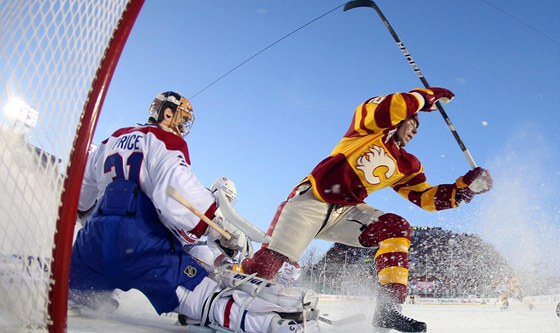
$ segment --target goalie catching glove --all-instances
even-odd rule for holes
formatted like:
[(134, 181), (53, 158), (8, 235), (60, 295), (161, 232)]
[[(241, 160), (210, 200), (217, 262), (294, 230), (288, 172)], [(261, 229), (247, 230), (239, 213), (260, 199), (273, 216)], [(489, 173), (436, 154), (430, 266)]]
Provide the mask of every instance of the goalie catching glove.
[(479, 194), (484, 193), (492, 189), (493, 183), (491, 176), (488, 170), (486, 170), (480, 167), (476, 167), (475, 169), (468, 171), (465, 175), (461, 177), (456, 180), (455, 184), (457, 188), (457, 195), (456, 199), (459, 204), (462, 201), (469, 203), (475, 195)]
[(421, 96), (424, 100), (424, 104), (420, 111), (425, 111), (429, 112), (433, 111), (437, 109), (436, 103), (439, 101), (446, 104), (450, 102), (455, 96), (452, 92), (444, 88), (431, 87), (429, 88), (416, 88), (409, 93), (415, 93)]
[(241, 260), (246, 257), (252, 258), (254, 252), (250, 238), (222, 217), (219, 209), (218, 209), (213, 220), (216, 224), (231, 235), (230, 241), (225, 238), (216, 230), (210, 227), (208, 233), (207, 232), (208, 243), (213, 243), (217, 245), (218, 249), (230, 258), (234, 258), (239, 254), (239, 259)]

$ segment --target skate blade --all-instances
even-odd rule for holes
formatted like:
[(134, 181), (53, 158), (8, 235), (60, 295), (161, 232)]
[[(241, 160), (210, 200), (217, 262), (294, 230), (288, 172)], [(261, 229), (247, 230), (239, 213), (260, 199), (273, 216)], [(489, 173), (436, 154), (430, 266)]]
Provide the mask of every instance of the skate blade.
[(373, 327), (373, 333), (387, 333), (391, 331), (393, 329), (381, 327)]
[[(395, 329), (390, 328), (378, 327), (374, 326), (372, 332), (377, 333), (387, 333), (393, 330), (395, 331), (393, 332), (402, 332)], [(421, 331), (416, 331), (419, 332), (427, 332), (427, 329), (425, 329)]]

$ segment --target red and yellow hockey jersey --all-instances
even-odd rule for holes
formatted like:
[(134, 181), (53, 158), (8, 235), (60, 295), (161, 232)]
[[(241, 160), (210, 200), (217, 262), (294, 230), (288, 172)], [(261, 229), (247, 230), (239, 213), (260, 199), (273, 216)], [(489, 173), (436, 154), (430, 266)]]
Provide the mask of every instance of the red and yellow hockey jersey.
[(426, 210), (434, 211), (457, 207), (455, 199), (456, 187), (453, 183), (433, 186), (427, 183), (422, 165), (416, 157), (397, 145), (393, 137), (400, 122), (415, 114), (425, 103), (420, 95), (412, 93), (396, 93), (390, 95), (371, 98), (357, 107), (349, 129), (327, 158), (320, 162), (306, 178), (311, 182), (315, 195), (321, 200), (331, 204), (348, 205), (362, 203), (367, 196), (374, 191), (390, 186), (401, 195), (413, 203)]

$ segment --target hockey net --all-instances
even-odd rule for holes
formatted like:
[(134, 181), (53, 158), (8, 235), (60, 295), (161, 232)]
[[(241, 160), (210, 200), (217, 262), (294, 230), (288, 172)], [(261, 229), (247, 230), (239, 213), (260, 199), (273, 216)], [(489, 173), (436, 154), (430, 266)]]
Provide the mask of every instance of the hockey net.
[(32, 1), (0, 0), (0, 154), (0, 331), (41, 331), (62, 332), (66, 330), (67, 292), (70, 255), (82, 175), (89, 147), (103, 100), (113, 72), (127, 37), (144, 0), (42, 0)]

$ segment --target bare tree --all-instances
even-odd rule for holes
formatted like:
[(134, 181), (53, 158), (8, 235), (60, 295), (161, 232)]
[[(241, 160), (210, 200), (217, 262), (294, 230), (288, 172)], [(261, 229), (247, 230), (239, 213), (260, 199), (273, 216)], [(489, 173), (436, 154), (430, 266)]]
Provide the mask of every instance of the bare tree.
[(317, 250), (316, 246), (313, 246), (308, 248), (302, 257), (301, 256), (300, 262), (303, 267), (308, 267), (314, 264), (315, 264), (318, 259)]

